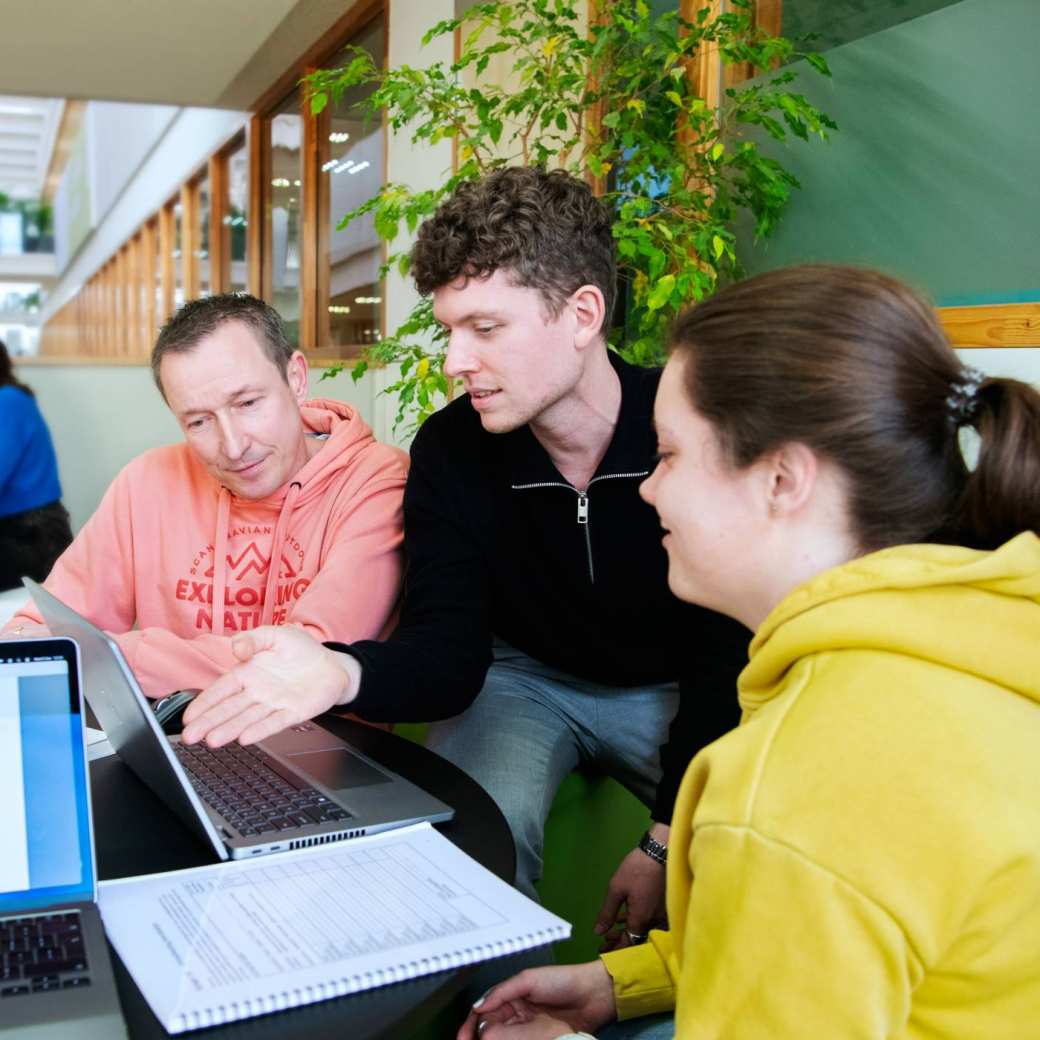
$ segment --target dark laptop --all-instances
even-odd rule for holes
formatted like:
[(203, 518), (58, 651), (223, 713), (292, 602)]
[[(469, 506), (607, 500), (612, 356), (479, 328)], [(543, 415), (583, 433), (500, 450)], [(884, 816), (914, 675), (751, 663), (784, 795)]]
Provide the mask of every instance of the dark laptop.
[(98, 912), (90, 798), (84, 740), (77, 646), (67, 638), (0, 641), (0, 901), (0, 1035), (9, 1031), (36, 1040), (47, 1037), (118, 1038), (126, 1036), (101, 920)]
[(243, 858), (354, 837), (424, 821), (439, 822), (452, 819), (455, 810), (403, 778), (371, 760), (315, 722), (304, 722), (248, 748), (235, 743), (216, 750), (201, 744), (188, 747), (164, 733), (116, 642), (28, 577), (24, 582), (52, 633), (74, 637), (82, 654), (86, 698), (118, 756), (190, 827), (210, 844), (220, 858)]

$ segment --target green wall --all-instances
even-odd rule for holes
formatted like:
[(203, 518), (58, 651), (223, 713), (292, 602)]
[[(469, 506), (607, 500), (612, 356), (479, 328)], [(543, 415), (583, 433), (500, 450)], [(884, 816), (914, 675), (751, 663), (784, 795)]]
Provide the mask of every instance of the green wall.
[(960, 0), (782, 0), (782, 35), (796, 39), (812, 36), (814, 49), (822, 51), (847, 43), (958, 2)]
[(802, 181), (774, 237), (744, 249), (743, 260), (751, 273), (797, 262), (828, 261), (875, 265), (903, 277), (931, 294), (940, 305), (1040, 299), (1040, 0), (965, 0), (826, 52), (833, 80), (802, 71), (797, 87), (837, 120), (840, 129), (829, 142), (766, 147)]

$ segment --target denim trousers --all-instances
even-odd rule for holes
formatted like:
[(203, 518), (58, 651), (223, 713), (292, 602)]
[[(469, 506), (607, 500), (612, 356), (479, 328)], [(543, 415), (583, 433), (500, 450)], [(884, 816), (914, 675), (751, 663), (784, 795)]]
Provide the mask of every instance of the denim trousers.
[(544, 827), (554, 795), (565, 777), (578, 767), (590, 767), (617, 780), (646, 805), (651, 806), (661, 774), (659, 751), (678, 706), (678, 683), (631, 688), (601, 685), (558, 671), (505, 644), (496, 643), (493, 662), (479, 696), (465, 713), (430, 727), (426, 745), (462, 769), (485, 789), (503, 812), (515, 842), (517, 861), (515, 887), (535, 900), (535, 883), (541, 878)]
[[(569, 772), (586, 765), (617, 780), (648, 807), (652, 804), (661, 774), (659, 751), (678, 706), (677, 682), (633, 688), (608, 686), (584, 680), (552, 668), (497, 640), (493, 660), (480, 693), (469, 709), (457, 717), (432, 725), (425, 745), (452, 762), (478, 782), (499, 806), (511, 831), (516, 851), (515, 888), (537, 901), (535, 886), (542, 874), (544, 826), (556, 791)], [(541, 947), (485, 963), (475, 974), (467, 991), (471, 999), (519, 971), (552, 963), (551, 947)], [(617, 1040), (625, 1040), (630, 1034), (620, 1033)]]
[[(668, 683), (635, 688), (605, 686), (556, 670), (501, 642), (496, 642), (493, 661), (480, 694), (465, 713), (430, 727), (425, 744), (466, 772), (487, 791), (502, 811), (512, 834), (518, 858), (514, 886), (536, 900), (535, 884), (542, 874), (544, 827), (554, 795), (565, 777), (577, 767), (587, 766), (616, 779), (648, 807), (652, 804), (661, 774), (659, 751), (678, 706), (678, 683)], [(552, 963), (551, 948), (540, 948), (485, 963), (475, 974), (467, 991), (470, 999), (523, 969)], [(671, 1014), (661, 1032), (632, 1033), (639, 1020), (613, 1025), (601, 1034), (604, 1040), (658, 1040), (671, 1037)], [(645, 1028), (655, 1028), (650, 1019), (641, 1020)]]

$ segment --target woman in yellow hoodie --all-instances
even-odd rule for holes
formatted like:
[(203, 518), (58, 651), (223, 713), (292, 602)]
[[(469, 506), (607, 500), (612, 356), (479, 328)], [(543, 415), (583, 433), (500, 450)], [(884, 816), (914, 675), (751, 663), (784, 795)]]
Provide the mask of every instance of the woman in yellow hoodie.
[(699, 753), (685, 777), (673, 819), (667, 869), (669, 930), (587, 965), (529, 970), (490, 991), (459, 1030), (461, 1040), (558, 1040), (584, 1030), (608, 1037), (957, 1040), (1040, 1039), (1040, 461), (1040, 394), (1024, 383), (967, 370), (949, 347), (933, 310), (903, 285), (873, 271), (805, 266), (773, 272), (727, 288), (679, 319), (655, 408), (661, 462), (642, 489), (661, 517), (675, 594), (734, 617), (756, 632), (738, 686), (741, 726)]

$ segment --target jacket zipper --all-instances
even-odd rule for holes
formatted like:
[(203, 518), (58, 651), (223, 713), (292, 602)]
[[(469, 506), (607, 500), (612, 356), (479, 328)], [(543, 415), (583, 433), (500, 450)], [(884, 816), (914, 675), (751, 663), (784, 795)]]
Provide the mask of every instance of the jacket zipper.
[(596, 482), (602, 480), (645, 477), (649, 475), (649, 470), (643, 471), (601, 475), (590, 480), (585, 491), (580, 491), (571, 484), (563, 482), (537, 482), (510, 486), (514, 490), (553, 487), (560, 487), (573, 491), (577, 496), (577, 523), (583, 527), (585, 537), (590, 583), (595, 584), (593, 560), (589, 530), (589, 503), (588, 489)]

